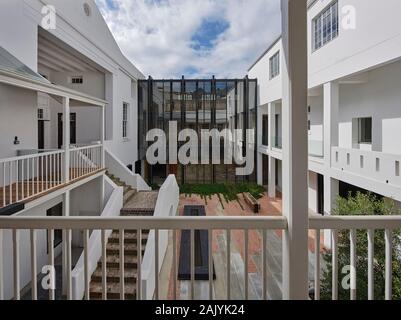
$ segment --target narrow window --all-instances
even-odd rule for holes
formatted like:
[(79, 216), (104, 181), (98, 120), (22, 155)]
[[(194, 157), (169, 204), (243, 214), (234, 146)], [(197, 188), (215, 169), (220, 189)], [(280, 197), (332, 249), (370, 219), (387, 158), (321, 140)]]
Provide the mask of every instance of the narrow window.
[(372, 119), (371, 117), (369, 118), (359, 118), (358, 121), (358, 143), (361, 144), (371, 144), (372, 142)]
[(280, 51), (277, 52), (277, 53), (273, 55), (270, 59), (270, 79), (272, 79), (279, 75), (280, 73)]
[(364, 168), (364, 156), (361, 155), (360, 158), (360, 167), (363, 168)]
[(376, 171), (379, 172), (380, 170), (380, 159), (378, 158), (376, 158)]
[(128, 109), (129, 105), (127, 103), (123, 103), (123, 110), (122, 127), (122, 134), (123, 138), (127, 138), (128, 136)]
[(395, 163), (395, 174), (396, 176), (400, 176), (400, 163), (401, 162), (397, 161)]
[(339, 26), (338, 5), (338, 1), (335, 1), (315, 17), (312, 22), (313, 26), (312, 34), (313, 48), (314, 51), (317, 50), (337, 37), (339, 33)]
[(350, 165), (350, 153), (347, 153), (347, 165)]
[(269, 129), (268, 124), (268, 115), (263, 115), (262, 122), (263, 122), (262, 125), (262, 143), (264, 146), (268, 146), (269, 145), (268, 140), (268, 133)]

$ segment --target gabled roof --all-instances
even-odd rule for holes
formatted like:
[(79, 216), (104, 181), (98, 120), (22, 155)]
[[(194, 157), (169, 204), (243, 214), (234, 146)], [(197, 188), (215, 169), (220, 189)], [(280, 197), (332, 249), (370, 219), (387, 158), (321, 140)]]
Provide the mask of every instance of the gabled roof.
[(6, 50), (0, 46), (0, 69), (8, 72), (17, 74), (24, 77), (29, 78), (33, 80), (44, 82), (49, 84), (50, 82), (39, 74), (30, 69), (29, 67), (24, 64)]

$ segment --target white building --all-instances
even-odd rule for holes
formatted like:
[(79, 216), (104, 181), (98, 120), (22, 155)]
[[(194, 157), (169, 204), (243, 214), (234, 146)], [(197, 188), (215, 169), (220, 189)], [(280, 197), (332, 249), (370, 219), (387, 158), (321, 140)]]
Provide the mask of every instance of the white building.
[[(373, 1), (337, 0), (310, 1), (307, 8), (307, 0), (282, 0), (283, 34), (250, 69), (248, 76), (259, 80), (258, 182), (269, 184), (269, 196), (275, 197), (277, 188), (283, 193), (283, 217), (173, 217), (177, 212), (179, 192), (174, 176), (168, 177), (157, 195), (152, 218), (119, 216), (127, 195), (117, 182), (136, 191), (146, 191), (150, 189), (139, 174), (137, 124), (137, 81), (145, 77), (123, 56), (93, 0), (2, 0), (0, 14), (0, 299), (21, 299), (28, 289), (33, 299), (38, 298), (38, 279), (44, 266), (55, 267), (59, 258), (62, 262), (62, 291), (67, 299), (117, 298), (159, 299), (159, 275), (168, 247), (169, 232), (190, 230), (190, 248), (195, 246), (195, 230), (226, 231), (226, 247), (230, 253), (231, 230), (241, 230), (246, 238), (249, 230), (262, 230), (261, 262), (263, 299), (267, 298), (267, 231), (282, 230), (282, 295), (284, 299), (307, 299), (310, 268), (308, 257), (309, 231), (316, 232), (314, 269), (315, 299), (320, 297), (320, 231), (331, 230), (333, 257), (333, 299), (338, 298), (337, 229), (351, 230), (351, 266), (356, 266), (355, 230), (367, 230), (372, 245), (372, 229), (385, 229), (385, 299), (392, 298), (392, 229), (401, 228), (401, 218), (397, 216), (329, 218), (308, 214), (308, 201), (311, 211), (331, 213), (332, 201), (345, 183), (401, 201), (400, 152), (401, 117), (397, 113), (398, 87), (401, 83), (401, 26), (397, 14), (401, 7), (398, 0), (386, 0), (386, 6), (378, 7)], [(351, 5), (356, 9), (356, 29), (342, 30), (342, 8)], [(195, 297), (195, 250), (191, 250), (189, 298)], [(231, 255), (227, 253), (225, 262), (227, 298), (230, 299)], [(374, 255), (369, 245), (369, 299), (374, 298), (372, 274)], [(176, 237), (172, 237), (172, 270), (177, 273)], [(209, 259), (209, 298), (213, 299), (212, 259)], [(248, 264), (244, 263), (244, 297), (248, 299)], [(309, 173), (306, 142), (308, 108), (310, 121), (309, 140)], [(47, 288), (50, 300), (55, 298), (55, 288)], [(106, 175), (106, 170), (121, 181), (114, 181)], [(350, 290), (351, 299), (356, 299), (356, 290)], [(110, 250), (118, 259), (109, 261)], [(97, 285), (91, 286), (94, 277), (98, 279)], [(211, 236), (208, 254), (212, 255)], [(243, 253), (248, 260), (248, 246)]]
[[(338, 0), (323, 0), (308, 2), (308, 129), (309, 151), (309, 207), (311, 211), (322, 214), (331, 212), (333, 201), (338, 194), (345, 196), (348, 191), (362, 189), (393, 199), (397, 202), (401, 201), (401, 183), (400, 172), (401, 150), (401, 112), (399, 107), (401, 79), (401, 23), (396, 14), (401, 8), (400, 1), (386, 1), (383, 7), (372, 1)], [(269, 196), (276, 197), (276, 188), (281, 192), (282, 160), (282, 99), (283, 95), (281, 74), (283, 69), (283, 45), (280, 37), (263, 54), (249, 70), (249, 77), (258, 79), (259, 94), (258, 135), (258, 182), (269, 186)]]

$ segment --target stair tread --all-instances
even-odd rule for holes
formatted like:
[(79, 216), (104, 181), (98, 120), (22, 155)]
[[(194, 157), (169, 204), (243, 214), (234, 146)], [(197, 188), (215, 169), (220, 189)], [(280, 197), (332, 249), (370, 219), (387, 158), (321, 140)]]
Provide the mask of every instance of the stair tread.
[[(124, 239), (137, 239), (137, 235), (136, 232), (125, 232), (124, 235)], [(115, 239), (119, 239), (120, 236), (119, 231), (113, 231), (111, 235), (110, 234), (110, 238)], [(141, 240), (149, 238), (148, 237), (148, 234), (146, 233), (142, 233), (141, 238), (143, 239)]]
[[(109, 263), (115, 263), (119, 264), (120, 262), (120, 258), (118, 254), (114, 254), (116, 255), (108, 255), (106, 258), (106, 262)], [(124, 263), (137, 263), (138, 260), (136, 255), (134, 255), (124, 254)]]
[[(108, 283), (107, 284), (107, 293), (118, 294), (120, 294), (120, 284), (116, 282), (110, 282)], [(101, 283), (94, 282), (90, 284), (90, 292), (93, 293), (101, 293), (103, 292), (103, 288)], [(128, 294), (132, 295), (135, 294), (136, 290), (136, 284), (130, 283), (124, 283), (125, 292), (126, 296)]]
[[(129, 250), (134, 251), (138, 249), (138, 248), (137, 244), (131, 243), (124, 243), (124, 250)], [(120, 250), (120, 245), (117, 243), (108, 243), (106, 247), (107, 250)], [(142, 249), (143, 251), (143, 247), (142, 245)]]
[[(107, 277), (118, 278), (120, 277), (120, 269), (118, 268), (107, 268), (106, 272), (107, 276)], [(124, 277), (127, 278), (135, 278), (136, 280), (137, 274), (137, 269), (135, 268), (125, 268), (124, 271)], [(102, 272), (102, 268), (98, 267), (93, 274), (93, 277), (102, 278), (103, 273)]]

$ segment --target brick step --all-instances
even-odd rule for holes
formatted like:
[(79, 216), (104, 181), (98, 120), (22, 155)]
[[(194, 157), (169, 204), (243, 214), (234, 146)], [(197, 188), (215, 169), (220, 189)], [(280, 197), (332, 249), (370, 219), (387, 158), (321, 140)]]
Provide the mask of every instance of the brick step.
[[(106, 257), (106, 267), (109, 268), (119, 268), (120, 266), (120, 259), (119, 255), (111, 255)], [(138, 260), (136, 255), (124, 255), (124, 268), (137, 268), (137, 264)], [(102, 262), (101, 259), (98, 263), (98, 267), (102, 267)]]
[[(120, 299), (120, 284), (115, 282), (112, 282), (107, 284), (107, 299)], [(102, 284), (100, 283), (91, 283), (90, 286), (90, 298), (93, 299), (102, 299), (102, 291), (103, 293)], [(125, 298), (126, 299), (135, 299), (136, 297), (136, 284), (126, 283), (124, 284)]]
[(153, 216), (154, 214), (154, 209), (138, 208), (132, 209), (134, 208), (122, 208), (120, 212), (120, 215), (123, 216)]
[[(137, 238), (136, 231), (134, 232), (125, 232), (124, 235), (124, 245), (125, 243), (136, 244), (137, 242)], [(119, 243), (119, 239), (120, 237), (119, 232), (115, 231), (113, 231), (108, 240), (109, 243)], [(141, 237), (142, 239), (142, 245), (146, 245), (148, 234), (146, 233), (142, 233)]]
[[(124, 243), (124, 253), (127, 255), (136, 255), (137, 253), (138, 248), (136, 243)], [(120, 247), (119, 243), (111, 243), (109, 242), (106, 247), (106, 249), (107, 255), (118, 254), (119, 254), (120, 248)], [(145, 245), (140, 248), (142, 249), (142, 253), (144, 253), (145, 249)]]
[[(107, 276), (107, 282), (119, 282), (120, 276), (120, 269), (118, 268), (107, 268), (106, 272)], [(137, 269), (125, 269), (124, 271), (124, 275), (125, 283), (136, 283), (137, 275)], [(93, 282), (101, 283), (102, 281), (102, 270), (99, 266), (93, 274), (91, 280)]]

